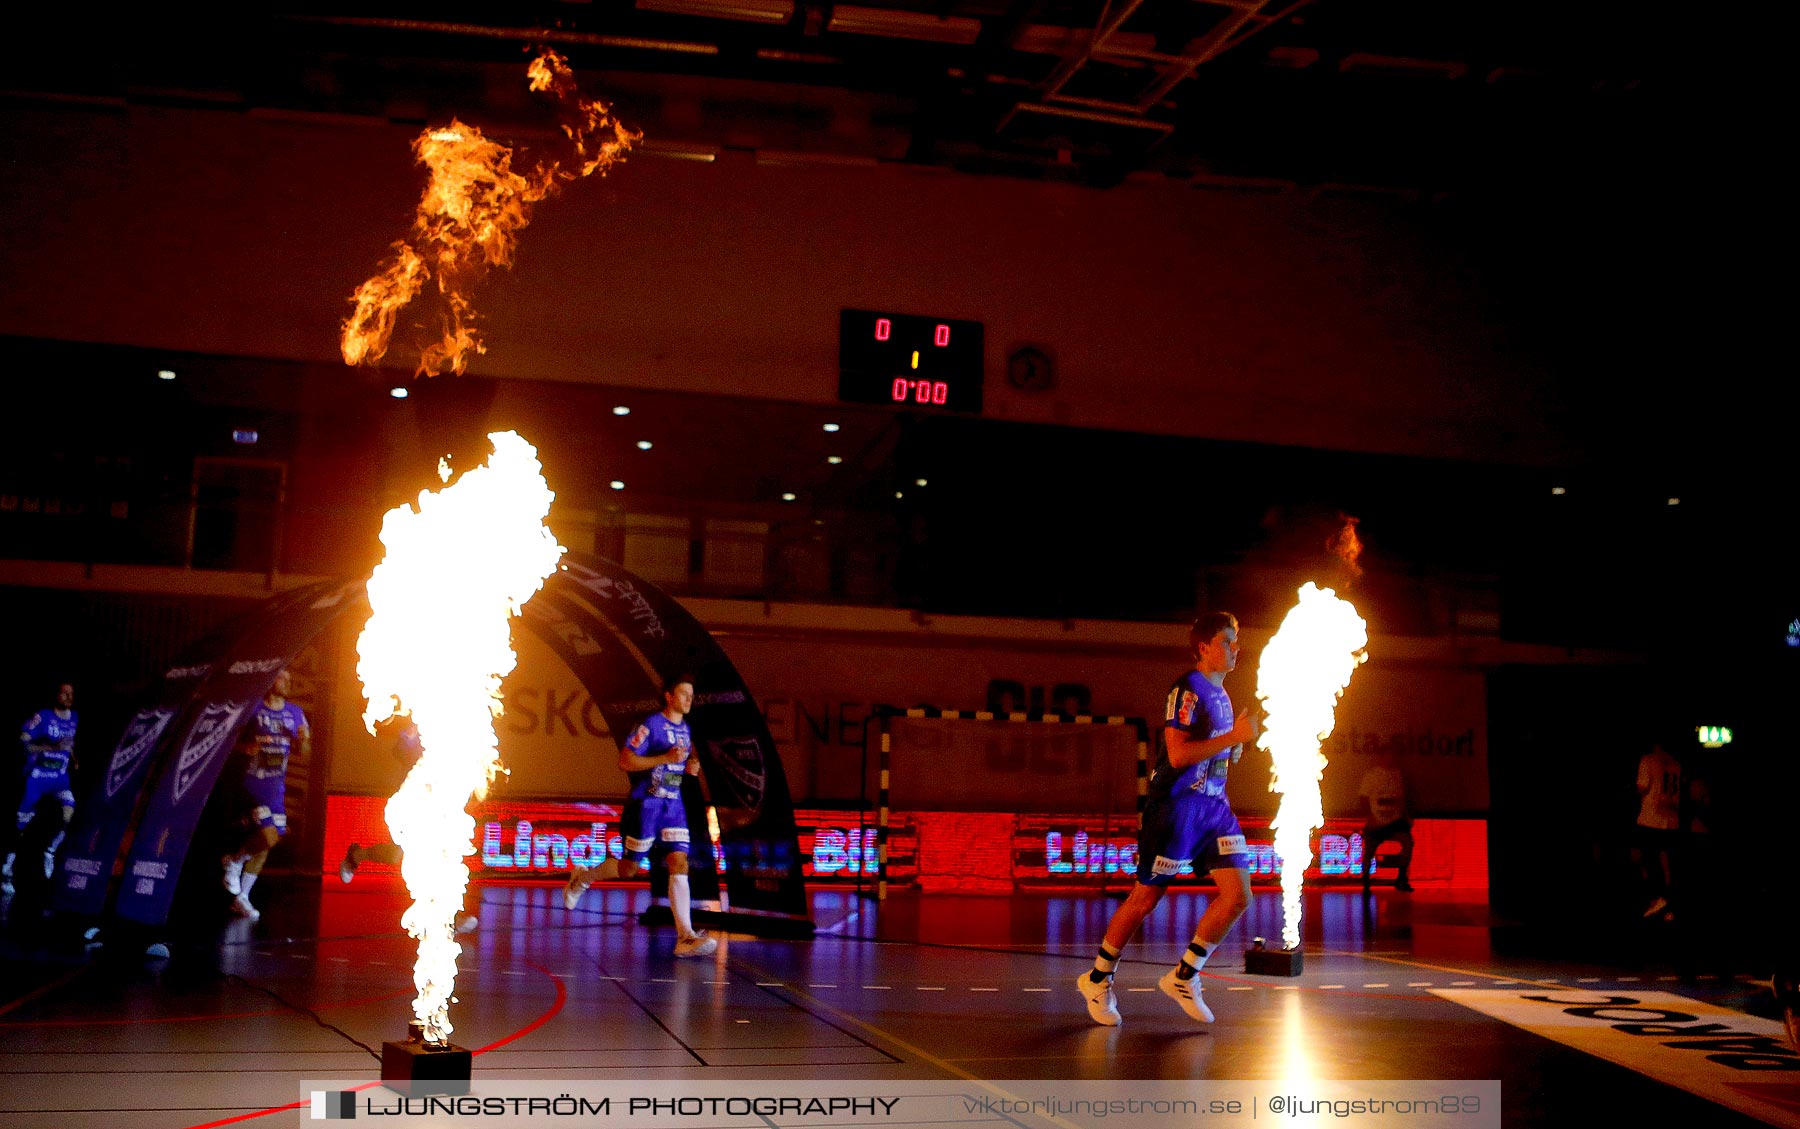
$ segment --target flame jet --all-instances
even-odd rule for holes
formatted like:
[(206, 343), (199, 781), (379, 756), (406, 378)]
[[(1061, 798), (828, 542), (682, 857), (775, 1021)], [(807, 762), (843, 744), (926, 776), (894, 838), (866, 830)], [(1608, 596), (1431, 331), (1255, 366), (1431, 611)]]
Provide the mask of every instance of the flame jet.
[[(499, 767), (495, 720), (501, 713), (500, 682), (516, 665), (508, 622), (555, 570), (564, 550), (544, 523), (554, 496), (545, 482), (535, 448), (513, 432), (490, 434), (494, 452), (486, 465), (466, 472), (441, 491), (422, 491), (416, 506), (402, 505), (386, 513), (380, 536), (387, 552), (366, 586), (372, 613), (358, 640), (358, 671), (368, 703), (363, 720), (370, 730), (390, 716), (409, 714), (424, 750), (385, 809), (389, 829), (404, 853), (401, 870), (413, 902), (401, 923), (418, 942), (414, 1012), (428, 1043), (445, 1044), (452, 1029), (448, 1015), (461, 948), (454, 938), (454, 925), (470, 875), (464, 859), (475, 851), (475, 824), (467, 809), (471, 797), (480, 798)], [(440, 475), (448, 482), (449, 467), (440, 462)]]
[(1260, 658), (1256, 695), (1264, 704), (1266, 718), (1257, 745), (1272, 754), (1270, 791), (1283, 794), (1273, 826), (1274, 848), (1282, 867), (1284, 948), (1297, 948), (1300, 942), (1302, 877), (1313, 861), (1311, 835), (1323, 822), (1320, 784), (1327, 761), (1320, 747), (1335, 727), (1335, 706), (1358, 664), (1366, 661), (1367, 627), (1350, 603), (1308, 581), (1298, 590), (1298, 602), (1291, 608)]

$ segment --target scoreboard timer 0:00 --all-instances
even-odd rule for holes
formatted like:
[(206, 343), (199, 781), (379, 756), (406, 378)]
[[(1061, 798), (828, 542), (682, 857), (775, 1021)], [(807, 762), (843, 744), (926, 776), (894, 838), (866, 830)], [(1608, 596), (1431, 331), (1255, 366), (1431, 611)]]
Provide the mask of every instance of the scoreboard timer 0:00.
[(983, 326), (980, 322), (854, 309), (840, 310), (840, 399), (851, 402), (978, 413), (982, 408)]

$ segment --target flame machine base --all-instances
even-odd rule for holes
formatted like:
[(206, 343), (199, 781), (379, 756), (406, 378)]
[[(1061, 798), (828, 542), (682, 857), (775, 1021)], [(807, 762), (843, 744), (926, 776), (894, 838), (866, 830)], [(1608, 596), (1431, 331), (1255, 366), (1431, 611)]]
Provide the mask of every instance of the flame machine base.
[(388, 1088), (409, 1097), (432, 1095), (464, 1095), (470, 1092), (472, 1057), (470, 1050), (447, 1043), (437, 1044), (426, 1042), (420, 1024), (412, 1023), (409, 1027), (409, 1038), (404, 1041), (385, 1041), (382, 1045), (382, 1084)]
[(1299, 949), (1268, 949), (1262, 938), (1255, 938), (1251, 947), (1245, 950), (1245, 970), (1247, 974), (1292, 977), (1300, 975), (1303, 970), (1303, 952)]

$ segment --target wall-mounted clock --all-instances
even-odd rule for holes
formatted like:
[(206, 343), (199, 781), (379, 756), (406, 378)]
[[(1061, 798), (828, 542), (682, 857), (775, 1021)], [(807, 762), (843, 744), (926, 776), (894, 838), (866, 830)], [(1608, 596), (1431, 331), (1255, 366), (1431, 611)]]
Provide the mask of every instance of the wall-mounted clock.
[(1010, 385), (1018, 390), (1034, 392), (1048, 390), (1054, 383), (1053, 365), (1049, 356), (1037, 348), (1026, 346), (1011, 352), (1007, 362), (1007, 378)]

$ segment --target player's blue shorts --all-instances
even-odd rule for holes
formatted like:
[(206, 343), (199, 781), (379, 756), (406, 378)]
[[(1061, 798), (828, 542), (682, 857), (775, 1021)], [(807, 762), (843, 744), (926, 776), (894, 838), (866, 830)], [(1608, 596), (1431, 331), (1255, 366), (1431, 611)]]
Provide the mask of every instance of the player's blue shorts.
[(25, 775), (23, 795), (17, 813), (17, 826), (22, 828), (31, 823), (41, 805), (47, 797), (55, 797), (59, 807), (73, 807), (75, 802), (68, 773), (65, 767), (61, 772), (33, 769)]
[(1250, 862), (1243, 832), (1228, 803), (1223, 798), (1194, 795), (1174, 800), (1156, 800), (1145, 809), (1143, 827), (1139, 835), (1137, 880), (1145, 885), (1166, 885), (1176, 876), (1182, 863), (1191, 861), (1196, 874), (1222, 868), (1245, 868)]
[(621, 816), (620, 832), (624, 840), (624, 855), (642, 865), (654, 849), (659, 854), (689, 851), (690, 838), (683, 801), (679, 798), (648, 797), (628, 801)]
[(285, 777), (264, 778), (246, 775), (241, 782), (239, 807), (242, 812), (241, 824), (245, 829), (262, 828), (274, 828), (279, 838), (287, 834), (287, 815), (285, 811)]

